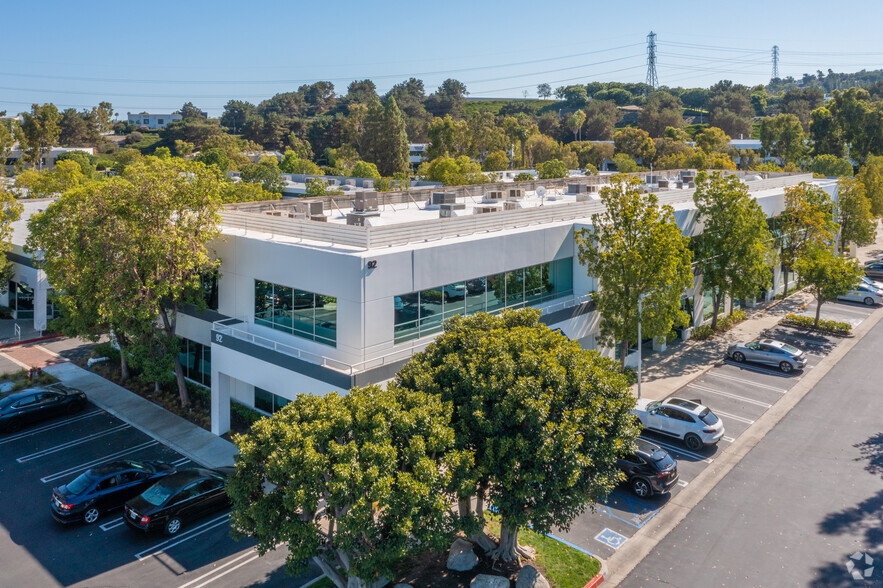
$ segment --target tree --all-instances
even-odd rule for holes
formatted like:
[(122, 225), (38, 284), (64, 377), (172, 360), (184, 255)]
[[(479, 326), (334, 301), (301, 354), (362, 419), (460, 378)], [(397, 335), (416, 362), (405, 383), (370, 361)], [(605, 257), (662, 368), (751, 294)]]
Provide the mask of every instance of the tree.
[(225, 150), (215, 147), (216, 148), (203, 149), (194, 159), (206, 165), (212, 165), (216, 167), (221, 171), (226, 173), (230, 168), (230, 161)]
[(71, 107), (62, 112), (59, 122), (59, 135), (58, 142), (64, 146), (72, 146), (79, 147), (83, 146), (94, 145), (98, 137), (96, 128), (89, 128), (83, 115)]
[(54, 104), (46, 103), (42, 105), (33, 104), (30, 112), (22, 113), (23, 119), (20, 128), (24, 141), (23, 160), (42, 170), (44, 153), (58, 142), (60, 131), (59, 125), (60, 117), (58, 110)]
[(866, 196), (870, 202), (872, 215), (876, 218), (883, 216), (883, 157), (873, 157), (872, 155), (860, 169), (856, 177), (864, 186)]
[(381, 175), (376, 166), (372, 163), (361, 161), (356, 163), (351, 172), (354, 177), (361, 178), (368, 178), (376, 180), (381, 180)]
[(329, 186), (325, 181), (317, 178), (311, 178), (306, 181), (305, 186), (305, 197), (322, 197), (334, 195), (339, 195), (343, 194), (343, 190), (341, 188)]
[(428, 112), (437, 117), (442, 117), (449, 114), (457, 118), (462, 117), (467, 95), (469, 94), (465, 85), (457, 80), (448, 78), (438, 87), (437, 91), (428, 97), (425, 102), (425, 107)]
[(794, 268), (800, 277), (800, 283), (808, 287), (816, 299), (817, 303), (814, 326), (818, 326), (820, 315), (820, 309), (823, 303), (856, 288), (864, 274), (858, 260), (850, 259), (837, 255), (828, 248), (814, 244), (804, 251), (797, 260)]
[(500, 171), (509, 169), (509, 158), (507, 154), (504, 150), (500, 150), (489, 153), (486, 157), (482, 169), (485, 171)]
[(858, 246), (865, 246), (875, 242), (876, 236), (877, 223), (871, 214), (871, 205), (865, 193), (865, 186), (858, 180), (844, 177), (838, 181), (837, 220), (840, 226), (840, 244), (845, 251), (848, 242), (853, 242)]
[(181, 113), (183, 119), (200, 119), (204, 120), (207, 118), (200, 109), (194, 106), (192, 102), (186, 102), (180, 110), (180, 115)]
[(283, 158), (278, 165), (279, 171), (283, 173), (295, 174), (324, 175), (324, 172), (320, 169), (318, 165), (307, 159), (302, 158), (294, 151), (289, 149), (285, 151)]
[(4, 165), (6, 160), (16, 142), (16, 133), (17, 129), (12, 121), (0, 118), (0, 158), (2, 158)]
[(410, 141), (417, 142), (425, 142), (429, 139), (426, 135), (426, 128), (429, 121), (432, 117), (426, 110), (424, 105), (425, 97), (424, 86), (422, 80), (411, 78), (407, 81), (394, 85), (385, 98), (394, 97), (399, 107), (405, 115), (407, 135)]
[(47, 198), (63, 193), (85, 183), (87, 179), (82, 172), (78, 161), (64, 160), (56, 163), (55, 167), (50, 170), (43, 170), (27, 169), (16, 176), (15, 187), (19, 190), (26, 189), (28, 198)]
[(389, 96), (384, 108), (377, 100), (371, 105), (365, 119), (365, 129), (362, 139), (362, 155), (364, 160), (375, 164), (382, 176), (392, 176), (397, 173), (408, 173), (410, 169), (409, 150), (405, 119), (393, 96)]
[(612, 139), (615, 131), (615, 125), (622, 119), (622, 112), (616, 106), (614, 102), (607, 100), (601, 100), (593, 99), (586, 106), (584, 110), (586, 114), (585, 132), (584, 137), (589, 140), (608, 140)]
[(683, 117), (683, 110), (681, 100), (677, 97), (665, 91), (656, 91), (649, 95), (639, 116), (639, 127), (645, 131), (652, 137), (662, 137), (667, 127), (681, 128), (685, 125)]
[(784, 296), (788, 295), (788, 273), (795, 268), (796, 261), (800, 258), (812, 247), (828, 247), (833, 243), (837, 228), (834, 222), (834, 205), (829, 195), (819, 187), (802, 182), (797, 186), (785, 188), (785, 209), (780, 217), (781, 231), (780, 240), (782, 265), (785, 272), (784, 287)]
[(576, 141), (586, 119), (586, 114), (581, 110), (577, 110), (566, 117), (566, 124), (568, 128), (573, 134), (574, 141)]
[(768, 154), (775, 154), (786, 164), (790, 162), (797, 163), (806, 155), (805, 139), (800, 121), (794, 114), (783, 114), (767, 118), (762, 121), (760, 131), (760, 137), (763, 151)]
[(234, 134), (238, 133), (242, 128), (248, 119), (257, 116), (257, 107), (249, 102), (237, 100), (231, 100), (226, 103), (220, 119), (221, 126), (228, 128)]
[(759, 290), (768, 286), (771, 280), (772, 244), (773, 239), (767, 226), (766, 215), (754, 199), (750, 196), (746, 185), (735, 176), (722, 176), (718, 171), (710, 176), (705, 172), (700, 172), (696, 180), (696, 189), (693, 198), (703, 230), (693, 241), (696, 273), (702, 275), (702, 289), (711, 294), (713, 308), (712, 329), (716, 329), (718, 317), (726, 294), (736, 298), (754, 297)]
[[(455, 448), (474, 455), (474, 463), (462, 460), (451, 470), (459, 502), (461, 525), (483, 548), (492, 550), (492, 557), (507, 560), (533, 555), (531, 550), (518, 544), (518, 530), (530, 524), (537, 532), (548, 533), (555, 527), (568, 529), (572, 520), (595, 502), (603, 499), (617, 484), (616, 457), (627, 451), (638, 432), (629, 413), (634, 403), (625, 377), (617, 372), (615, 363), (564, 338), (541, 323), (538, 309), (525, 309), (494, 316), (483, 313), (467, 317), (456, 316), (445, 323), (445, 330), (427, 350), (414, 355), (395, 378), (398, 385), (431, 393), (453, 406), (452, 425), (455, 431)], [(480, 531), (486, 502), (493, 505), (502, 518), (501, 542), (497, 547)], [(472, 509), (472, 499), (477, 497), (477, 508)]]
[[(212, 259), (206, 245), (219, 234), (219, 212), (224, 181), (219, 171), (200, 164), (174, 158), (167, 160), (147, 157), (125, 168), (122, 174), (100, 182), (90, 182), (63, 194), (43, 212), (31, 216), (26, 247), (30, 252), (42, 251), (41, 267), (56, 290), (55, 301), (63, 311), (59, 326), (65, 334), (95, 340), (103, 329), (113, 329), (121, 349), (121, 369), (126, 377), (127, 342), (132, 338), (143, 346), (154, 339), (162, 344), (173, 340), (180, 304), (196, 300), (201, 284), (199, 276), (216, 268), (219, 263)], [(182, 365), (174, 348), (166, 348), (165, 355), (171, 355), (182, 405), (190, 404)]]
[(542, 83), (537, 86), (537, 95), (542, 99), (548, 99), (552, 94), (551, 86), (547, 83)]
[(569, 167), (563, 161), (556, 159), (551, 159), (536, 166), (538, 178), (543, 180), (547, 179), (566, 178), (570, 176)]
[(253, 537), (262, 556), (284, 542), (288, 546), (287, 569), (294, 574), (303, 571), (312, 559), (338, 588), (364, 588), (384, 585), (396, 573), (396, 565), (408, 556), (430, 549), (445, 549), (453, 524), (446, 490), (453, 472), (470, 456), (454, 449), (454, 432), (450, 424), (451, 406), (434, 395), (390, 385), (386, 389), (376, 386), (352, 389), (345, 397), (333, 392), (320, 397), (303, 393), (277, 413), (254, 424), (248, 434), (235, 437), (240, 452), (235, 473), (229, 480), (226, 488), (231, 500), (234, 537)]
[(813, 152), (816, 156), (825, 155), (831, 155), (838, 158), (843, 156), (846, 150), (842, 136), (842, 132), (836, 120), (830, 110), (824, 107), (820, 107), (811, 112), (810, 117), (809, 129), (813, 147)]
[(159, 133), (164, 143), (177, 145), (177, 141), (180, 140), (194, 144), (196, 148), (200, 148), (208, 139), (214, 136), (221, 135), (223, 132), (217, 119), (206, 119), (201, 117), (197, 118), (190, 117), (182, 120), (176, 120), (166, 125)]
[(572, 150), (567, 146), (547, 136), (540, 134), (534, 134), (525, 142), (525, 148), (531, 165), (536, 166), (549, 160), (556, 159), (563, 161), (568, 168), (574, 168), (578, 167), (578, 159)]
[(466, 154), (475, 159), (482, 160), (491, 152), (499, 150), (504, 150), (510, 147), (511, 143), (503, 129), (491, 111), (483, 110), (470, 115), (466, 120), (468, 133), (468, 146)]
[(455, 159), (448, 157), (440, 157), (421, 164), (418, 169), (417, 175), (428, 181), (440, 182), (445, 185), (463, 185), (488, 183), (487, 175), (482, 174), (480, 164), (472, 161), (466, 156), (461, 156)]
[(369, 79), (363, 80), (355, 80), (350, 83), (347, 88), (347, 93), (344, 100), (350, 106), (357, 103), (362, 104), (370, 104), (373, 100), (377, 98), (376, 85)]
[(614, 141), (616, 152), (625, 154), (636, 160), (641, 159), (642, 162), (649, 163), (655, 156), (655, 146), (651, 137), (647, 132), (636, 128), (627, 127), (617, 132), (614, 137)]
[(111, 103), (107, 101), (101, 101), (97, 107), (93, 107), (93, 111), (97, 125), (98, 134), (105, 134), (111, 131), (113, 115), (114, 117), (113, 107)]
[(683, 236), (674, 219), (674, 211), (669, 205), (660, 206), (656, 195), (641, 193), (641, 181), (637, 178), (617, 175), (599, 192), (606, 211), (592, 216), (592, 229), (582, 229), (577, 236), (580, 263), (587, 266), (588, 275), (597, 278), (598, 288), (594, 298), (600, 319), (599, 343), (606, 346), (620, 345), (620, 360), (624, 366), (630, 343), (637, 341), (638, 297), (643, 295), (642, 330), (645, 337), (666, 336), (674, 325), (685, 325), (689, 317), (680, 310), (680, 301), (685, 289), (693, 286), (689, 240)]
[(588, 94), (585, 86), (581, 85), (573, 85), (565, 87), (563, 94), (563, 98), (567, 108), (579, 109), (585, 107), (588, 101)]
[(466, 155), (470, 139), (470, 132), (467, 122), (463, 120), (454, 120), (450, 115), (446, 115), (442, 118), (434, 118), (429, 124), (427, 131), (430, 140), (430, 144), (427, 150), (427, 158), (432, 159), (443, 156), (450, 157), (457, 157), (461, 155)]
[(723, 130), (715, 127), (708, 127), (697, 134), (695, 140), (696, 146), (709, 154), (714, 153), (725, 153), (729, 150), (729, 146), (731, 139)]
[(507, 135), (513, 141), (519, 141), (521, 150), (521, 166), (525, 168), (525, 143), (530, 137), (538, 132), (537, 126), (530, 116), (523, 113), (519, 113), (514, 116), (508, 116), (503, 119), (502, 125)]
[(7, 254), (12, 248), (11, 238), (13, 234), (12, 223), (19, 220), (24, 206), (9, 192), (0, 183), (0, 292), (6, 292), (10, 281), (14, 276), (15, 270), (13, 265), (7, 258)]
[(617, 172), (622, 173), (630, 173), (638, 171), (638, 166), (634, 159), (623, 153), (619, 153), (612, 158), (613, 163)]
[(62, 152), (56, 159), (56, 165), (62, 161), (75, 161), (79, 166), (81, 172), (86, 179), (92, 179), (96, 170), (96, 162), (95, 157), (84, 151), (75, 151)]
[(828, 177), (849, 177), (853, 175), (854, 171), (852, 163), (845, 159), (829, 154), (823, 154), (814, 158), (808, 166), (807, 170)]
[(278, 194), (282, 192), (284, 185), (278, 163), (275, 157), (264, 157), (257, 163), (251, 163), (243, 167), (240, 173), (241, 180), (245, 182), (261, 184), (264, 190)]

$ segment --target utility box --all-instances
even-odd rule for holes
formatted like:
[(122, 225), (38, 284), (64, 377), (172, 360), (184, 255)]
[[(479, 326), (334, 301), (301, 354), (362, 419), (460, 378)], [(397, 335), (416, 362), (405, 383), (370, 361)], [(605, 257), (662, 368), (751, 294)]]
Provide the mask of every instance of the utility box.
[(431, 197), (431, 205), (452, 204), (456, 202), (456, 192), (432, 192)]
[(508, 188), (508, 200), (521, 200), (524, 196), (524, 190), (521, 188)]
[(365, 191), (356, 194), (353, 203), (353, 210), (357, 212), (377, 211), (379, 209), (378, 198), (378, 193), (373, 191)]
[(567, 184), (566, 194), (582, 194), (587, 192), (587, 185), (578, 183), (571, 184)]

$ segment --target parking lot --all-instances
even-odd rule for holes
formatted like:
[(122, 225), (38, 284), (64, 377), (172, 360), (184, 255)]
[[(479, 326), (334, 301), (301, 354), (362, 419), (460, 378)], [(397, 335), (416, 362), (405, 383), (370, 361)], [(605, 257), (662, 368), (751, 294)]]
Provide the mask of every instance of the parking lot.
[(251, 541), (234, 542), (229, 535), (229, 512), (218, 513), (196, 521), (187, 522), (180, 533), (170, 538), (160, 534), (143, 534), (128, 528), (123, 522), (119, 511), (104, 514), (94, 525), (74, 524), (64, 526), (55, 522), (50, 513), (51, 488), (67, 483), (90, 467), (120, 459), (165, 460), (179, 467), (192, 467), (198, 465), (124, 422), (90, 404), (83, 412), (32, 426), (19, 432), (0, 436), (0, 535), (4, 585), (121, 586), (177, 586), (183, 588), (242, 586), (302, 586), (320, 575), (314, 568), (301, 578), (292, 578), (284, 572), (285, 548), (259, 559)]
[[(605, 504), (599, 504), (594, 512), (587, 512), (575, 519), (569, 531), (558, 530), (554, 535), (580, 549), (603, 558), (608, 558), (663, 509), (669, 501), (687, 486), (761, 416), (837, 346), (841, 338), (812, 334), (787, 327), (778, 326), (764, 333), (764, 337), (780, 340), (804, 350), (808, 355), (806, 368), (785, 374), (771, 367), (747, 363), (740, 364), (722, 357), (720, 363), (670, 396), (700, 401), (724, 421), (725, 435), (718, 444), (697, 452), (688, 451), (680, 440), (647, 432), (643, 436), (665, 449), (678, 463), (679, 481), (669, 494), (637, 499), (625, 484), (613, 491)], [(847, 302), (829, 302), (822, 306), (821, 315), (823, 319), (850, 322), (854, 327), (874, 312), (874, 308)], [(812, 303), (800, 313), (814, 316), (816, 306)]]

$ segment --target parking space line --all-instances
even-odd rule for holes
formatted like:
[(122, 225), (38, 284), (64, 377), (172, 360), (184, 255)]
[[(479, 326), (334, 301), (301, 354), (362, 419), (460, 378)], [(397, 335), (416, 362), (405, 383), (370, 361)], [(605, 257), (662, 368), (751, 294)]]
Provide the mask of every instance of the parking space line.
[(201, 588), (240, 568), (256, 560), (260, 557), (258, 554), (254, 554), (251, 558), (225, 571), (194, 587), (195, 588)]
[(101, 414), (106, 414), (103, 410), (98, 409), (85, 413), (35, 429), (9, 436), (0, 441), (0, 445), (12, 442), (20, 439), (39, 434), (46, 431), (64, 426), (70, 423), (86, 419)]
[(723, 436), (722, 439), (724, 441), (730, 443), (734, 442), (735, 440), (734, 438), (727, 436)]
[[(838, 312), (842, 312), (849, 313), (861, 316), (865, 318), (869, 317), (873, 310), (869, 311), (864, 307), (865, 310), (859, 310), (860, 307), (853, 307), (849, 305), (841, 304), (837, 304), (830, 307), (829, 310), (834, 309), (834, 313)], [(812, 315), (814, 316), (814, 308)]]
[(186, 588), (199, 581), (232, 564), (247, 556), (252, 555), (256, 552), (252, 549), (221, 565), (216, 567), (210, 571), (178, 587), (181, 588)]
[(714, 413), (719, 416), (724, 416), (730, 419), (750, 425), (754, 423), (755, 421), (736, 415), (715, 409)]
[(70, 475), (75, 472), (82, 471), (94, 466), (113, 461), (118, 458), (127, 455), (158, 445), (158, 441), (152, 440), (140, 444), (111, 454), (102, 458), (95, 459), (53, 474), (40, 478), (41, 482), (48, 483)]
[[(754, 372), (788, 378), (788, 381), (798, 382), (801, 378), (799, 377), (785, 375), (783, 372), (776, 370), (768, 369), (743, 363), (739, 363), (728, 358), (724, 360), (725, 364), (729, 365), (750, 371), (754, 371)], [(813, 366), (807, 366), (807, 368), (811, 368)]]
[(771, 404), (749, 398), (735, 394), (718, 390), (708, 387), (690, 383), (687, 387), (701, 391), (715, 394), (765, 408), (768, 408), (772, 406)]
[(216, 518), (206, 522), (177, 537), (166, 540), (136, 554), (134, 557), (140, 561), (160, 554), (169, 548), (190, 540), (199, 535), (222, 525), (227, 524), (231, 514), (228, 512)]
[(783, 394), (787, 392), (787, 389), (783, 389), (765, 384), (753, 382), (749, 380), (726, 374), (718, 373), (712, 370), (704, 374), (707, 376), (711, 376), (732, 381), (746, 384), (758, 388), (777, 392)]
[(118, 527), (124, 524), (123, 517), (120, 516), (107, 522), (98, 526), (103, 531), (108, 531)]
[(689, 483), (688, 481), (682, 480), (678, 480), (677, 485), (681, 487), (686, 487)]
[(16, 458), (17, 463), (24, 463), (62, 451), (69, 448), (84, 444), (129, 428), (131, 425), (125, 423), (115, 427), (71, 441), (37, 452)]
[(713, 462), (713, 459), (669, 444), (660, 441), (655, 439), (650, 440), (657, 445), (674, 452), (691, 457), (709, 464)]
[(179, 467), (191, 461), (189, 458), (182, 458), (172, 462), (170, 463), (175, 467)]

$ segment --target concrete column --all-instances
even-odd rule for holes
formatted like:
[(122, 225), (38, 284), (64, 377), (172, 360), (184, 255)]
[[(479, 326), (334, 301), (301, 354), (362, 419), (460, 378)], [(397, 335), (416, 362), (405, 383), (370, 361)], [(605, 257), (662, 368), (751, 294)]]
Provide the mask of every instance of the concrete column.
[(704, 305), (703, 288), (703, 277), (700, 275), (694, 277), (693, 314), (691, 326), (695, 327), (701, 325), (703, 321), (703, 309)]
[(776, 263), (773, 268), (772, 290), (767, 292), (767, 300), (771, 300), (783, 285), (783, 276), (782, 267), (780, 263)]
[(217, 435), (221, 435), (230, 430), (230, 402), (232, 382), (232, 378), (213, 369), (212, 373), (211, 408), (211, 432)]
[(45, 271), (37, 269), (37, 279), (34, 285), (34, 314), (33, 323), (35, 331), (42, 331), (46, 330), (47, 324), (47, 315), (46, 311), (47, 303), (47, 294), (49, 286)]

